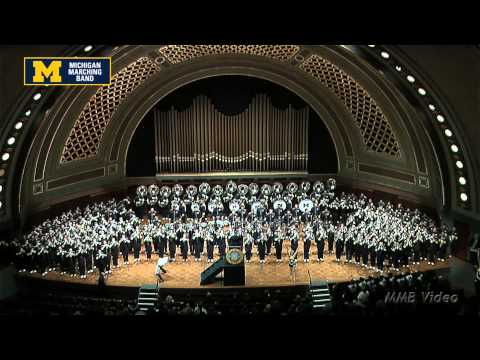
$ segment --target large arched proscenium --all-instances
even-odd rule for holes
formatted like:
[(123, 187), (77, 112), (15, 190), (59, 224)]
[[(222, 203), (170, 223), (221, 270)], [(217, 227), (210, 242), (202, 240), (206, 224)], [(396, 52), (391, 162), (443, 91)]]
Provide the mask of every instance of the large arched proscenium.
[[(114, 107), (109, 120), (101, 131), (102, 135), (94, 156), (64, 162), (65, 148), (85, 107), (98, 90), (92, 89), (75, 89), (63, 91), (44, 118), (30, 147), (23, 172), (20, 202), (23, 216), (63, 201), (85, 195), (125, 189), (124, 169), (128, 145), (134, 130), (150, 107), (170, 92), (188, 83), (202, 78), (224, 74), (235, 74), (260, 77), (277, 83), (290, 89), (306, 100), (317, 112), (326, 124), (336, 145), (339, 162), (339, 178), (343, 183), (384, 190), (439, 209), (444, 205), (443, 199), (451, 196), (449, 189), (441, 180), (438, 157), (431, 143), (423, 141), (431, 135), (424, 125), (416, 121), (418, 115), (402, 94), (388, 84), (378, 71), (356, 56), (337, 47), (311, 46), (299, 46), (292, 56), (280, 59), (238, 52), (209, 54), (176, 62), (168, 60), (162, 46), (135, 46), (119, 49), (113, 57), (113, 72), (119, 74), (141, 58), (159, 68), (137, 83)], [(365, 141), (365, 128), (348, 96), (357, 97), (359, 93), (369, 95), (369, 109), (377, 107), (381, 113), (378, 118), (385, 118), (399, 150), (372, 151)], [(312, 70), (312, 64), (319, 67)]]

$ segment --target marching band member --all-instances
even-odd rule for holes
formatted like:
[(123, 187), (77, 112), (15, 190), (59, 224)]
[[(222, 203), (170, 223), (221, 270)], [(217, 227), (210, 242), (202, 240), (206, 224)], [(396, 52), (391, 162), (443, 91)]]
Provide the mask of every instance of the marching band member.
[(328, 227), (327, 233), (328, 241), (328, 251), (330, 255), (333, 254), (333, 248), (334, 240), (335, 228), (332, 222), (329, 222)]
[(151, 262), (151, 257), (153, 248), (152, 245), (152, 236), (150, 231), (152, 230), (148, 229), (147, 228), (147, 232), (145, 235), (144, 240), (144, 244), (146, 256), (148, 261)]
[(266, 249), (267, 238), (267, 234), (266, 229), (262, 228), (259, 233), (260, 234), (258, 240), (258, 253), (260, 261), (261, 264), (265, 263)]
[(214, 233), (206, 228), (207, 224), (206, 223), (202, 223), (202, 228), (200, 231), (200, 236), (202, 239), (205, 238), (207, 243), (207, 262), (213, 262), (215, 241), (214, 234)]
[[(237, 197), (240, 201), (239, 213), (229, 214), (228, 202), (233, 197), (224, 197), (223, 210), (218, 212), (218, 222), (206, 220), (206, 201), (201, 202), (200, 231), (198, 222), (192, 223), (191, 214), (183, 212), (184, 201), (179, 198), (178, 220), (165, 225), (158, 218), (154, 208), (147, 215), (143, 241), (147, 258), (151, 259), (152, 246), (162, 257), (168, 246), (170, 261), (174, 261), (177, 244), (181, 246), (182, 256), (185, 260), (184, 242), (187, 238), (187, 257), (188, 246), (198, 262), (203, 251), (203, 244), (207, 239), (207, 262), (213, 261), (214, 245), (218, 246), (220, 256), (225, 256), (226, 238), (233, 243), (244, 237), (245, 251), (252, 253), (255, 244), (262, 264), (274, 243), (277, 262), (281, 261), (283, 239), (289, 238), (294, 253), (298, 250), (299, 230), (304, 225), (304, 260), (308, 261), (312, 237), (316, 242), (319, 261), (323, 260), (325, 240), (331, 255), (335, 244), (336, 261), (340, 260), (345, 246), (345, 260), (350, 263), (354, 257), (356, 263), (372, 269), (383, 270), (385, 259), (389, 261), (396, 271), (409, 265), (409, 257), (415, 266), (425, 259), (431, 265), (451, 256), (452, 247), (458, 238), (455, 229), (444, 224), (438, 226), (434, 220), (418, 210), (412, 211), (406, 207), (382, 201), (375, 203), (364, 195), (343, 194), (339, 196), (324, 194), (315, 198), (314, 213), (308, 217), (299, 209), (299, 202), (309, 194), (296, 195), (288, 193), (283, 194), (288, 210), (274, 212), (269, 206), (273, 202), (264, 196), (258, 197), (262, 204), (255, 214), (247, 209), (257, 200), (257, 195)], [(43, 276), (59, 266), (60, 273), (79, 274), (83, 278), (94, 270), (96, 262), (101, 273), (109, 273), (111, 261), (115, 269), (118, 265), (118, 254), (122, 252), (124, 264), (128, 264), (129, 251), (133, 250), (135, 262), (139, 262), (142, 243), (139, 232), (140, 220), (130, 208), (127, 212), (125, 203), (120, 204), (115, 200), (90, 204), (83, 210), (79, 208), (65, 212), (52, 220), (47, 220), (36, 226), (28, 233), (12, 243), (14, 249), (15, 263), (20, 271), (40, 272)]]
[(187, 232), (186, 229), (181, 233), (183, 234), (181, 239), (180, 240), (180, 245), (181, 255), (183, 259), (183, 260), (185, 263), (188, 259), (189, 241), (188, 230)]
[(278, 225), (275, 231), (275, 236), (274, 240), (276, 256), (276, 262), (278, 263), (282, 261), (282, 250), (284, 237), (283, 232), (283, 225)]
[(245, 238), (244, 242), (245, 250), (245, 254), (246, 262), (249, 263), (250, 263), (252, 255), (253, 241), (253, 237), (250, 232), (247, 232)]
[[(346, 233), (342, 223), (342, 225), (339, 230), (336, 234), (335, 237), (335, 253), (336, 259), (335, 258), (336, 263), (341, 261), (341, 257), (344, 251), (345, 245), (345, 231)], [(322, 255), (323, 253), (323, 248), (322, 250)]]
[(327, 237), (326, 232), (321, 222), (316, 223), (315, 240), (317, 248), (317, 252), (318, 262), (323, 261), (324, 261), (324, 257), (325, 239)]
[(304, 246), (304, 262), (309, 262), (309, 255), (311, 243), (314, 238), (313, 228), (312, 227), (310, 223), (309, 222), (305, 224), (304, 232), (304, 236), (303, 240)]
[(177, 236), (176, 232), (172, 223), (167, 223), (166, 226), (166, 234), (168, 239), (169, 257), (169, 261), (171, 262), (175, 262), (176, 252), (176, 246)]

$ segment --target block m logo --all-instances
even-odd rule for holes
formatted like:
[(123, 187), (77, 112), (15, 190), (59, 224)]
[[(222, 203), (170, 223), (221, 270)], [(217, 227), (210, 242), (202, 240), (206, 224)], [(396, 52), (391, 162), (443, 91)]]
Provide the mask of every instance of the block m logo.
[(50, 83), (58, 83), (62, 82), (62, 78), (60, 74), (60, 69), (62, 65), (62, 61), (51, 61), (50, 65), (47, 67), (43, 61), (33, 61), (32, 65), (35, 71), (33, 78), (33, 82), (37, 83), (41, 83), (45, 82), (45, 78), (49, 78)]

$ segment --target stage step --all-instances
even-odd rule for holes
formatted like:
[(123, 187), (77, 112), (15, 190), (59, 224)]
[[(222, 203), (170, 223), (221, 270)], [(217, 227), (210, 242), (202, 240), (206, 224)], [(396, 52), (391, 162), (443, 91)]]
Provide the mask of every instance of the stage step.
[(145, 285), (141, 287), (140, 286), (137, 302), (137, 304), (140, 310), (144, 311), (148, 311), (150, 309), (154, 308), (157, 303), (158, 299), (158, 289), (156, 285)]
[(314, 281), (312, 280), (310, 284), (310, 289), (309, 289), (311, 297), (313, 309), (319, 311), (324, 309), (331, 303), (331, 299), (328, 284), (326, 281), (318, 280)]

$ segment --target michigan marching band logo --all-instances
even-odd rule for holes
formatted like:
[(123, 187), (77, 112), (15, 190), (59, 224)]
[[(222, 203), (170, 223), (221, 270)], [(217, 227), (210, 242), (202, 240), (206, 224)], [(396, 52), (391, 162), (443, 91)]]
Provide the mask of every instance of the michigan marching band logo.
[(107, 57), (88, 57), (84, 58), (76, 57), (51, 57), (47, 58), (37, 57), (26, 57), (24, 60), (24, 85), (29, 86), (39, 86), (43, 85), (48, 86), (84, 86), (88, 85), (101, 86), (110, 85), (111, 79), (111, 58)]

